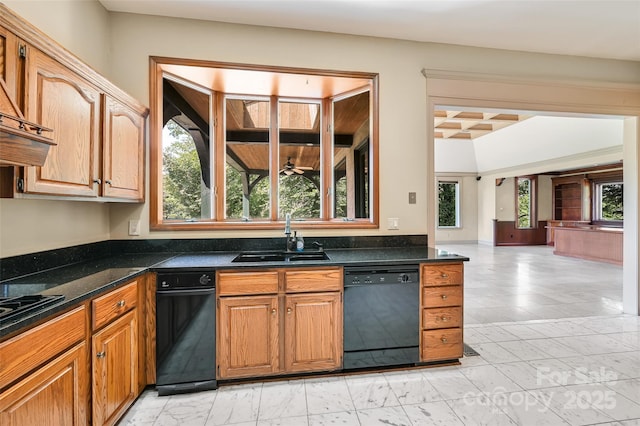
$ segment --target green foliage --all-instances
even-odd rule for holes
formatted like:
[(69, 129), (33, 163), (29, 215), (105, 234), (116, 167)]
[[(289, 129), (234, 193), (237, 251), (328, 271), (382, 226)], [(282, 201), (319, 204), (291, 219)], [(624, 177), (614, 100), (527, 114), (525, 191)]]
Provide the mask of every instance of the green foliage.
[(284, 217), (286, 213), (290, 213), (293, 218), (320, 218), (320, 193), (319, 188), (318, 175), (311, 176), (299, 175), (295, 174), (290, 176), (280, 175), (279, 183), (280, 187), (279, 196), (280, 217)]
[(202, 178), (199, 160), (192, 138), (185, 130), (171, 120), (166, 125), (173, 139), (172, 143), (163, 144), (163, 213), (165, 219), (180, 219), (185, 220), (201, 218), (201, 206), (202, 198), (201, 194)]
[(438, 226), (443, 227), (452, 227), (457, 226), (456, 209), (456, 192), (457, 183), (447, 182), (439, 182), (439, 198), (438, 209), (439, 207), (438, 222)]
[[(244, 218), (243, 205), (243, 193), (242, 174), (228, 164), (226, 166), (226, 218)], [(269, 217), (269, 181), (268, 176), (259, 181), (252, 189), (249, 199), (249, 218), (258, 218), (263, 219)], [(249, 175), (249, 182), (253, 182), (260, 176), (256, 175)]]
[(530, 179), (523, 179), (517, 179), (518, 185), (518, 222), (517, 226), (520, 228), (531, 228), (531, 183)]
[(347, 217), (347, 177), (342, 177), (335, 182), (335, 217), (338, 218), (343, 217)]
[(623, 183), (614, 183), (612, 184), (605, 184), (601, 186), (601, 205), (602, 211), (601, 215), (603, 220), (623, 220)]

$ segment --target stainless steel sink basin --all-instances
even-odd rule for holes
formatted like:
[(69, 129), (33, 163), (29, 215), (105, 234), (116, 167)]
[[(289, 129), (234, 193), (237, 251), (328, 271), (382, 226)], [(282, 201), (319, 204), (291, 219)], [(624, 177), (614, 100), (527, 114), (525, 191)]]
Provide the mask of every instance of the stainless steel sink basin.
[(324, 260), (329, 260), (329, 258), (325, 252), (320, 252), (316, 251), (310, 252), (305, 252), (264, 251), (260, 252), (245, 252), (241, 253), (232, 260), (232, 262), (291, 262), (309, 260), (315, 261)]

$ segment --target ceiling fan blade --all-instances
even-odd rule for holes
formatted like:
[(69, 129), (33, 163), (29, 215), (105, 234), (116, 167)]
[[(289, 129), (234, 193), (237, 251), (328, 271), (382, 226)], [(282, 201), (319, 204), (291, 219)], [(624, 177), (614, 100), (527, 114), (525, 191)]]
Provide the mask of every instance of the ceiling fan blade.
[(292, 169), (293, 171), (294, 172), (298, 174), (302, 174), (305, 172), (299, 168), (294, 168)]
[(293, 171), (288, 169), (283, 169), (283, 171), (282, 171), (285, 175), (289, 176), (293, 174)]
[(305, 166), (298, 166), (297, 168), (301, 170), (313, 170), (313, 167)]

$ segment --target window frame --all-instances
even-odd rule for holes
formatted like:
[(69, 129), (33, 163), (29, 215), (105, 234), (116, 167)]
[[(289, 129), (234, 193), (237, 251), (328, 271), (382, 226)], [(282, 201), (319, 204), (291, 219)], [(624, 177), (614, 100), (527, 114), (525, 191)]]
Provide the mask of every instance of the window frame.
[(462, 228), (461, 213), (461, 181), (457, 179), (446, 179), (437, 179), (437, 183), (438, 187), (435, 193), (439, 194), (439, 188), (440, 184), (455, 184), (455, 212), (456, 224), (452, 226), (444, 226), (440, 225), (440, 201), (438, 195), (437, 202), (436, 224), (437, 229), (458, 229)]
[[(538, 216), (537, 189), (538, 187), (536, 175), (526, 175), (524, 176), (519, 176), (515, 177), (514, 194), (515, 192), (515, 220), (514, 224), (516, 229), (538, 229)], [(530, 226), (525, 227), (519, 225), (519, 185), (520, 180), (525, 180), (525, 179), (530, 181), (530, 203), (529, 207), (530, 219)]]
[[(249, 221), (225, 220), (224, 188), (220, 186), (224, 181), (224, 167), (219, 166), (225, 163), (225, 139), (223, 122), (224, 100), (226, 95), (236, 95), (253, 97), (265, 96), (259, 93), (249, 93), (221, 92), (208, 88), (212, 93), (213, 113), (211, 139), (214, 152), (211, 164), (214, 170), (213, 207), (212, 218), (195, 221), (163, 220), (162, 189), (162, 108), (163, 96), (162, 83), (165, 76), (173, 76), (172, 67), (179, 66), (205, 67), (228, 70), (252, 71), (285, 74), (301, 74), (313, 78), (320, 77), (324, 79), (343, 78), (366, 79), (370, 98), (369, 113), (369, 142), (371, 149), (369, 156), (370, 169), (368, 202), (370, 206), (368, 218), (351, 218), (347, 220), (333, 217), (333, 190), (332, 131), (331, 126), (324, 125), (321, 129), (321, 159), (321, 207), (321, 218), (317, 220), (306, 220), (296, 221), (296, 229), (314, 228), (323, 229), (379, 229), (379, 116), (378, 73), (352, 72), (254, 65), (151, 56), (150, 61), (150, 145), (150, 227), (151, 231), (204, 230), (279, 229), (285, 224), (283, 218), (278, 218), (278, 208), (272, 209), (269, 220), (253, 220)], [(272, 113), (277, 117), (278, 100), (290, 100), (301, 99), (319, 101), (321, 105), (321, 123), (332, 123), (332, 100), (340, 93), (320, 98), (311, 98), (307, 96), (271, 95)], [(278, 156), (270, 153), (270, 181), (277, 189), (278, 175)], [(272, 125), (270, 132), (270, 144), (278, 144), (278, 128)]]
[[(624, 189), (624, 182), (622, 176), (612, 176), (612, 177), (592, 179), (592, 224), (607, 227), (612, 227), (621, 228), (624, 224), (624, 219), (620, 220), (610, 220), (602, 218), (602, 191), (601, 189), (603, 185), (618, 184), (623, 185)], [(624, 198), (623, 200), (623, 209), (624, 207)]]

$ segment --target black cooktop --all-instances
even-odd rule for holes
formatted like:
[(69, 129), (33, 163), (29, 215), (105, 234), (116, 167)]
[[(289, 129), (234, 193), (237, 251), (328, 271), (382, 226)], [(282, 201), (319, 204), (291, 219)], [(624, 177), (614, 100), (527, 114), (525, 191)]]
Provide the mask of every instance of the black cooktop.
[(17, 319), (18, 318), (27, 315), (52, 304), (56, 303), (65, 297), (61, 295), (23, 295), (25, 296), (9, 297), (0, 297), (0, 323)]

